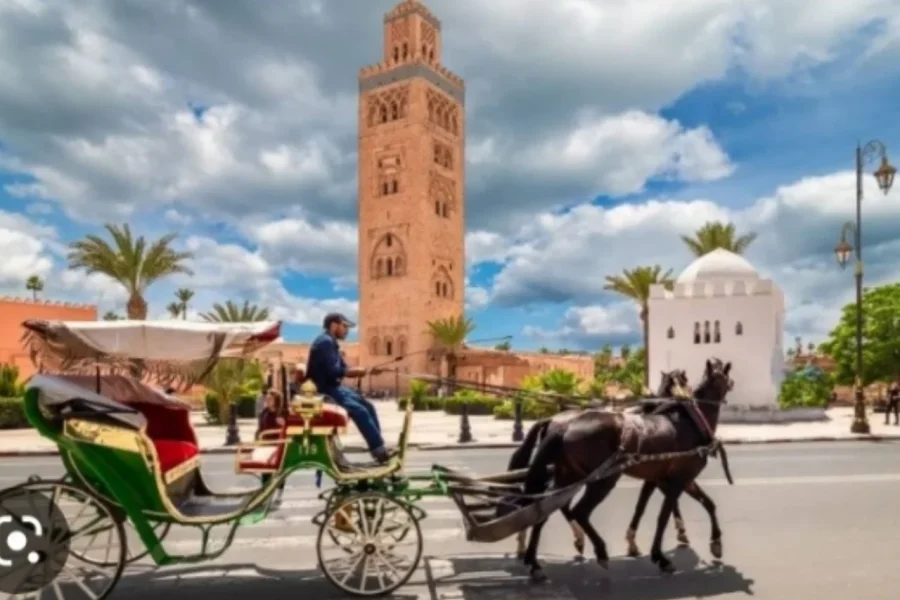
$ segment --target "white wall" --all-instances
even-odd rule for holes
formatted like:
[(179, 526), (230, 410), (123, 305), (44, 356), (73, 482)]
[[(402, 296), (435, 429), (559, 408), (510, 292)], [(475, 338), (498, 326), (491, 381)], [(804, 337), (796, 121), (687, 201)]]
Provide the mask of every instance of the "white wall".
[[(707, 293), (701, 291), (702, 283), (677, 286), (674, 294), (657, 291), (650, 299), (650, 352), (649, 361), (652, 391), (658, 387), (660, 372), (680, 368), (686, 371), (692, 385), (696, 386), (701, 381), (706, 360), (714, 357), (732, 363), (731, 375), (736, 385), (728, 397), (729, 405), (763, 407), (776, 405), (783, 369), (783, 332), (783, 297), (780, 291), (769, 282), (747, 282), (747, 293), (736, 295), (725, 294), (721, 284), (716, 285), (716, 295), (712, 295), (712, 284), (708, 285)], [(703, 323), (709, 320), (711, 333), (716, 319), (720, 322), (721, 339), (720, 343), (703, 343)], [(700, 322), (701, 344), (694, 344), (694, 322)], [(735, 334), (738, 321), (744, 326), (742, 335)], [(674, 340), (667, 337), (669, 326), (674, 329)]]

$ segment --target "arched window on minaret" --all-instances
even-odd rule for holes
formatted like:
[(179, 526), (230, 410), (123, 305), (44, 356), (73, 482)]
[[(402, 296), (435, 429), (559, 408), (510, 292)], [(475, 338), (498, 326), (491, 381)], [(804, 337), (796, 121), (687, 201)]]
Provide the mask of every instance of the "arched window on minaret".
[(438, 215), (442, 214), (441, 213), (441, 209), (440, 211), (441, 206), (439, 201), (435, 201), (434, 205), (435, 207), (435, 213)]
[(435, 282), (435, 294), (436, 296), (440, 297), (441, 293), (441, 286), (439, 281), (437, 282)]
[(458, 135), (458, 121), (456, 116), (454, 115), (451, 120), (451, 130), (452, 134), (457, 135)]
[(393, 49), (393, 58), (394, 62), (399, 62), (400, 54), (399, 47), (395, 46)]
[(442, 282), (442, 296), (445, 298), (449, 298), (449, 288), (446, 282)]
[(435, 123), (440, 124), (443, 120), (444, 111), (442, 107), (438, 106), (435, 110), (434, 115), (434, 119)]
[(393, 262), (390, 258), (385, 261), (386, 263), (386, 275), (391, 277), (394, 273), (393, 266)]
[(449, 212), (447, 203), (442, 204), (442, 215), (445, 219), (449, 217)]
[(407, 345), (405, 337), (399, 336), (397, 342), (397, 352), (398, 356), (405, 356), (407, 349)]
[(710, 329), (710, 325), (709, 321), (705, 321), (704, 324), (704, 342), (705, 344), (709, 344), (711, 340)]
[(429, 57), (428, 55), (429, 62), (434, 62), (434, 53), (433, 49), (429, 51)]
[(387, 107), (383, 105), (380, 108), (380, 119), (381, 123), (386, 123), (388, 119), (388, 116)]
[(422, 44), (421, 51), (423, 60), (424, 59), (427, 57), (427, 46), (424, 44)]
[(382, 195), (388, 195), (389, 193), (389, 186), (388, 182), (383, 182), (382, 185)]
[(402, 55), (404, 60), (407, 60), (409, 56), (409, 50), (408, 45), (405, 41), (403, 44), (403, 48)]
[(377, 337), (373, 337), (370, 343), (370, 354), (374, 356), (378, 356), (380, 350), (379, 345), (380, 341)]
[(384, 343), (385, 353), (388, 356), (393, 356), (393, 342), (391, 338), (386, 338)]
[(399, 117), (399, 113), (398, 106), (396, 102), (392, 102), (391, 105), (391, 120), (397, 120)]
[(395, 179), (391, 181), (391, 193), (394, 194), (398, 193), (398, 189), (399, 189), (398, 185), (398, 181), (399, 180)]
[(376, 262), (376, 276), (380, 278), (383, 274), (383, 263), (382, 259), (378, 259)]
[(718, 320), (714, 322), (714, 343), (721, 343), (721, 338), (720, 323)]
[(393, 237), (391, 234), (387, 234), (385, 238), (385, 243), (386, 247), (391, 247), (393, 242)]

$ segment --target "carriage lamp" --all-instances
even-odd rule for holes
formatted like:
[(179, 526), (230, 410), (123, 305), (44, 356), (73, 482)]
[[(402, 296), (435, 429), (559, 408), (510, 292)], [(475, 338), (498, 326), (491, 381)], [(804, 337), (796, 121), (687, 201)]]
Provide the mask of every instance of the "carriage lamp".
[(884, 194), (888, 193), (892, 186), (897, 169), (890, 164), (885, 153), (881, 159), (881, 163), (879, 167), (874, 173), (874, 177), (875, 177), (879, 187)]

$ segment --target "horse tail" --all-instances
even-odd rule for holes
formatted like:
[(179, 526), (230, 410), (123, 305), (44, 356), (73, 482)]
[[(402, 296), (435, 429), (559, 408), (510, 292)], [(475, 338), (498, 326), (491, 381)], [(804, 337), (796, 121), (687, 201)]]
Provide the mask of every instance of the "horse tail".
[(528, 467), (533, 451), (539, 440), (545, 433), (550, 423), (550, 419), (544, 419), (535, 423), (529, 430), (523, 441), (511, 456), (507, 471), (519, 470)]
[(535, 494), (545, 491), (550, 475), (549, 467), (554, 464), (563, 450), (563, 433), (556, 431), (543, 439), (535, 452), (527, 471), (523, 490), (525, 494)]

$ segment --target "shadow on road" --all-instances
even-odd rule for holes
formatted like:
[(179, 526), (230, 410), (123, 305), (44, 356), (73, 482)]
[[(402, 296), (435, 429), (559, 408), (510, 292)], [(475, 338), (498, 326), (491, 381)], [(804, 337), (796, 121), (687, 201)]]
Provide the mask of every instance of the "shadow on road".
[[(555, 557), (544, 557), (544, 568), (550, 580), (542, 585), (529, 582), (527, 569), (511, 557), (499, 555), (459, 555), (451, 557), (423, 557), (422, 565), (406, 586), (390, 597), (399, 600), (498, 600), (517, 597), (533, 600), (593, 600), (613, 597), (634, 600), (672, 600), (686, 598), (707, 598), (742, 592), (751, 596), (753, 582), (732, 566), (705, 563), (690, 549), (680, 549), (669, 555), (678, 568), (676, 575), (664, 576), (646, 559), (612, 558), (609, 571), (604, 571), (593, 561), (578, 561)], [(287, 598), (298, 593), (321, 600), (348, 598), (345, 594), (328, 583), (316, 569), (298, 570), (276, 570), (257, 565), (236, 563), (160, 569), (136, 567), (123, 578), (113, 596), (133, 600), (156, 600), (162, 594), (169, 600), (195, 599), (199, 593), (214, 594), (217, 600), (236, 600), (250, 598)]]

